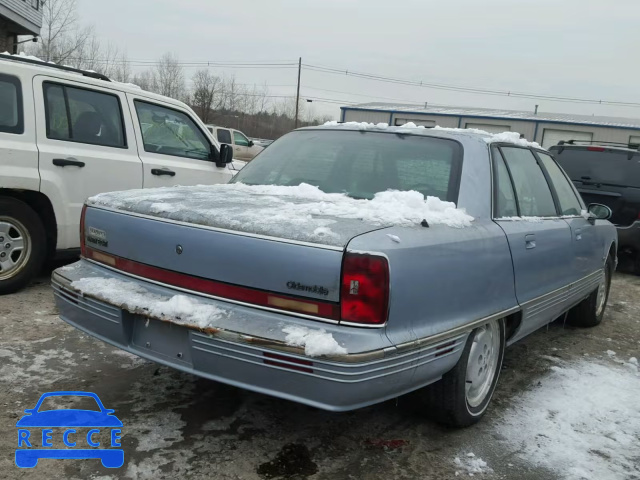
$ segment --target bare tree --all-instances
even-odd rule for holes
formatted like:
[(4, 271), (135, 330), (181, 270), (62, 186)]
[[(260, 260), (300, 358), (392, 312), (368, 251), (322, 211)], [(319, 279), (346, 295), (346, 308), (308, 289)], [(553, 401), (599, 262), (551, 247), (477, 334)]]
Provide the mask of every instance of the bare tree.
[(93, 33), (92, 27), (79, 28), (78, 21), (76, 0), (48, 0), (42, 2), (43, 22), (39, 43), (33, 45), (29, 50), (44, 60), (59, 63), (65, 63), (77, 53)]
[(138, 73), (133, 76), (132, 83), (136, 84), (142, 89), (148, 91), (156, 91), (156, 81), (155, 76), (153, 72), (149, 70), (145, 70)]
[(195, 72), (192, 78), (192, 105), (204, 123), (209, 123), (211, 114), (211, 110), (217, 97), (220, 97), (222, 87), (220, 78), (214, 75), (204, 68)]
[(110, 77), (117, 81), (126, 83), (131, 82), (132, 75), (131, 68), (129, 61), (125, 52), (120, 52), (119, 58), (114, 64)]
[(165, 53), (160, 59), (154, 71), (155, 80), (156, 80), (155, 90), (162, 95), (181, 100), (186, 98), (186, 88), (183, 70), (179, 63), (178, 57), (171, 53)]

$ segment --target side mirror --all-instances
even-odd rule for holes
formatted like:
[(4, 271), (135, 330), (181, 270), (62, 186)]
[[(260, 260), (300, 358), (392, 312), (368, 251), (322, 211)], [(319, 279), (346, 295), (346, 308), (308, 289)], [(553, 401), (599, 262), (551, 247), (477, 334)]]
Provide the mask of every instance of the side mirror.
[(233, 161), (233, 149), (230, 145), (226, 144), (221, 144), (220, 147), (219, 156), (216, 162), (216, 166), (220, 168), (224, 167)]
[(612, 215), (612, 210), (608, 206), (600, 204), (594, 203), (588, 205), (588, 212), (593, 215), (594, 219), (608, 220)]
[(252, 147), (254, 146), (254, 142), (251, 140), (249, 140), (248, 145), (248, 147)]

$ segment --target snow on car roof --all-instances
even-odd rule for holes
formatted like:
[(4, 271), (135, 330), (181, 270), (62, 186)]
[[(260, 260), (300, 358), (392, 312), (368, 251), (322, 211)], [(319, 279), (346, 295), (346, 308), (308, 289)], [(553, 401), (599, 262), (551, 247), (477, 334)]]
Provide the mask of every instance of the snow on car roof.
[(372, 131), (386, 131), (394, 133), (405, 133), (422, 135), (437, 136), (437, 133), (443, 133), (481, 138), (488, 144), (495, 143), (509, 143), (520, 146), (543, 149), (538, 143), (529, 141), (521, 137), (520, 133), (508, 131), (496, 134), (477, 129), (446, 128), (437, 126), (430, 128), (410, 122), (400, 126), (390, 126), (386, 123), (380, 123), (376, 124), (364, 122), (344, 122), (330, 121), (321, 126), (315, 127), (308, 127), (313, 129), (322, 128), (343, 128), (347, 130)]

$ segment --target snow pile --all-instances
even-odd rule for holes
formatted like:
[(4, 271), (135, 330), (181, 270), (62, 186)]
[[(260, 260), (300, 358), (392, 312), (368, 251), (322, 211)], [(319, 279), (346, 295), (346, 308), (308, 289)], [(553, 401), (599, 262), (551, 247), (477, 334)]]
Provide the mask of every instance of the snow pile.
[(313, 357), (325, 355), (335, 355), (346, 354), (347, 350), (338, 344), (331, 334), (322, 329), (318, 330), (312, 330), (305, 327), (293, 326), (287, 326), (282, 331), (287, 334), (285, 342), (289, 346), (305, 347), (305, 355)]
[(556, 369), (546, 378), (542, 380), (542, 385), (522, 395), (501, 425), (497, 426), (497, 431), (520, 457), (538, 466), (554, 470), (563, 478), (570, 480), (587, 479), (640, 478), (640, 468), (638, 442), (640, 435), (640, 373), (623, 367), (584, 362), (574, 364), (568, 364)]
[[(37, 57), (32, 55), (28, 55), (24, 52), (21, 52), (17, 54), (12, 54), (6, 51), (2, 53), (4, 54), (2, 55), (6, 55), (18, 57), (39, 62), (46, 63), (45, 61)], [(55, 63), (53, 62), (47, 62), (50, 63)]]
[(401, 243), (401, 241), (399, 237), (395, 235), (391, 234), (387, 234), (387, 238), (388, 236), (393, 242), (397, 243)]
[(473, 476), (477, 474), (489, 474), (493, 473), (493, 469), (490, 468), (485, 461), (480, 458), (476, 457), (474, 453), (470, 452), (462, 457), (455, 457), (454, 460), (455, 466), (462, 470), (456, 470), (455, 475), (458, 476), (462, 473), (466, 473), (470, 476)]
[[(428, 129), (430, 130), (451, 133), (461, 133), (481, 135), (488, 144), (500, 142), (513, 144), (526, 147), (543, 148), (536, 142), (532, 142), (520, 137), (520, 133), (508, 131), (496, 134), (494, 134), (478, 129), (471, 129), (453, 128), (436, 126)], [(348, 122), (340, 123), (336, 121), (328, 121), (323, 126), (331, 127), (343, 127), (356, 128), (361, 131), (368, 130), (376, 130), (392, 128), (397, 132), (416, 130), (425, 130), (426, 126), (417, 125), (413, 122), (409, 122), (401, 126), (391, 127), (386, 123), (380, 123), (376, 124), (364, 122)]]
[(323, 126), (334, 127), (343, 127), (345, 126), (357, 128), (360, 130), (385, 129), (390, 126), (386, 123), (380, 123), (376, 124), (364, 122), (348, 122), (340, 123), (336, 121), (329, 121), (325, 122)]
[(536, 142), (532, 142), (520, 137), (521, 133), (508, 131), (495, 134), (490, 133), (483, 130), (474, 129), (445, 128), (436, 126), (434, 130), (456, 133), (462, 133), (467, 132), (477, 134), (483, 136), (486, 143), (490, 144), (500, 142), (513, 144), (526, 147), (543, 148)]
[(377, 193), (372, 200), (356, 199), (337, 193), (325, 193), (316, 187), (304, 183), (296, 186), (248, 185), (232, 184), (190, 187), (177, 187), (133, 190), (100, 194), (89, 199), (87, 204), (113, 208), (185, 222), (246, 232), (339, 246), (344, 246), (353, 236), (385, 226), (419, 226), (423, 219), (431, 225), (440, 224), (458, 228), (470, 226), (473, 218), (462, 209), (458, 209), (454, 203), (443, 201), (436, 197), (425, 197), (417, 191), (389, 191)]
[(170, 297), (151, 293), (139, 284), (111, 278), (89, 277), (72, 282), (71, 286), (85, 294), (89, 295), (134, 313), (150, 316), (181, 325), (195, 326), (201, 329), (215, 327), (215, 321), (227, 315), (226, 311), (212, 305), (204, 304), (184, 295), (177, 295)]
[(120, 85), (134, 89), (141, 90), (143, 88), (136, 84), (128, 82), (119, 82), (112, 80), (111, 81), (112, 83)]
[(525, 147), (543, 148), (536, 142), (531, 142), (523, 138), (520, 138), (520, 133), (507, 131), (497, 134), (488, 134), (492, 136), (488, 139), (484, 139), (489, 143), (495, 143), (500, 142), (509, 143)]

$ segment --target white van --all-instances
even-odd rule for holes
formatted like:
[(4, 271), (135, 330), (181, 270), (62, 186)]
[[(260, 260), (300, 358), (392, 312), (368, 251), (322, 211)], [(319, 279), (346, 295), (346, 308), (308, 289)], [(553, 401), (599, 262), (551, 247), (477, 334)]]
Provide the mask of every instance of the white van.
[(82, 207), (86, 198), (101, 192), (165, 186), (226, 183), (234, 175), (232, 147), (218, 143), (194, 112), (182, 102), (141, 90), (135, 86), (114, 82), (99, 74), (46, 63), (22, 56), (0, 54), (0, 294), (16, 291), (28, 283), (39, 271), (44, 261), (56, 255), (79, 253), (79, 224)]

